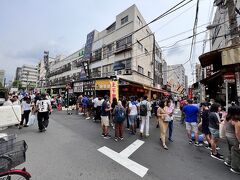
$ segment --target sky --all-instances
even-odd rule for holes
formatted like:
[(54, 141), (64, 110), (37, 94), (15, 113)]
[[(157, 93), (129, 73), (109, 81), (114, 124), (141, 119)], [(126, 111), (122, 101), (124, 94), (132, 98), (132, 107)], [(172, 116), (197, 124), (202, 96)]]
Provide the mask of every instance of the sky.
[[(135, 3), (146, 21), (149, 22), (182, 0), (0, 0), (0, 69), (5, 69), (7, 81), (12, 80), (15, 74), (16, 68), (24, 64), (35, 65), (42, 59), (44, 50), (49, 50), (51, 58), (61, 54), (66, 56), (82, 48), (86, 41), (86, 37), (88, 33), (95, 29), (99, 31), (106, 29), (111, 23), (115, 21), (115, 17), (120, 13)], [(187, 31), (193, 29), (197, 0), (194, 0), (184, 7), (150, 25), (151, 30), (155, 33), (156, 40), (162, 49), (165, 60), (169, 64), (181, 64), (185, 62), (189, 59), (191, 39), (177, 43), (169, 49), (165, 46), (170, 46), (179, 40), (183, 39), (192, 35), (192, 31)], [(197, 33), (206, 30), (206, 24), (210, 22), (210, 13), (213, 4), (213, 0), (200, 0), (198, 27)], [(196, 49), (191, 62), (193, 64), (188, 63), (184, 66), (189, 79), (190, 85), (194, 80), (192, 73), (194, 63), (199, 63), (198, 56), (202, 54), (202, 48), (203, 42), (196, 43)], [(205, 32), (197, 36), (197, 41), (203, 41), (205, 37)], [(168, 38), (186, 31), (188, 32), (173, 38)]]

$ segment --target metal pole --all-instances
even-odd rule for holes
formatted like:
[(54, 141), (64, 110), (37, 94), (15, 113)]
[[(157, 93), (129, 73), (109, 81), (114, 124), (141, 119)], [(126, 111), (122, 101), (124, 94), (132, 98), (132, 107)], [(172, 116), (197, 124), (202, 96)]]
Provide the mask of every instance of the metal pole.
[(226, 87), (226, 111), (228, 111), (228, 81), (227, 80), (225, 81)]

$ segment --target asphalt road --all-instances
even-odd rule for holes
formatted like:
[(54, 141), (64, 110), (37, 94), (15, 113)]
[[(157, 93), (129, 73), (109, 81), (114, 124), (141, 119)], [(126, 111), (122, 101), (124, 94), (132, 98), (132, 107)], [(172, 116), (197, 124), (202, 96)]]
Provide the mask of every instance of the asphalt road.
[[(28, 171), (32, 174), (34, 180), (91, 180), (133, 180), (137, 179), (152, 180), (175, 180), (173, 179), (183, 180), (239, 180), (240, 176), (231, 173), (227, 167), (221, 162), (210, 157), (210, 151), (202, 147), (197, 147), (188, 144), (184, 127), (177, 121), (174, 122), (174, 143), (168, 142), (169, 151), (165, 151), (160, 145), (159, 138), (159, 129), (155, 128), (155, 123), (154, 119), (151, 120), (150, 137), (142, 139), (145, 143), (136, 151), (130, 156), (130, 159), (149, 169), (146, 175), (142, 178), (135, 174), (98, 151), (97, 149), (105, 146), (117, 152), (120, 152), (140, 137), (129, 135), (126, 129), (125, 134), (125, 140), (116, 142), (112, 139), (104, 139), (100, 136), (101, 132), (100, 123), (93, 123), (92, 120), (85, 120), (82, 116), (76, 115), (66, 115), (66, 111), (52, 113), (50, 123), (47, 132), (43, 133), (39, 133), (36, 126), (26, 128), (19, 130), (15, 127), (9, 128), (3, 132), (18, 134), (18, 139), (25, 139), (28, 145), (27, 160), (21, 167), (26, 166)], [(226, 146), (224, 143), (220, 145), (221, 148), (220, 152), (226, 155)], [(114, 132), (112, 129), (111, 132), (112, 136)]]

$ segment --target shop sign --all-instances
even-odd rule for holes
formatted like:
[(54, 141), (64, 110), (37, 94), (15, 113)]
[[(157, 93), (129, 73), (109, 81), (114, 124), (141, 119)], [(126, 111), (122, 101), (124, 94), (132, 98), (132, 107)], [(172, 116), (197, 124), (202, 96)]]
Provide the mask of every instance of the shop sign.
[(87, 81), (83, 83), (83, 88), (84, 94), (89, 96), (94, 94), (95, 88), (95, 81)]
[(111, 82), (113, 81), (106, 79), (104, 80), (96, 80), (95, 87), (96, 90), (110, 90), (111, 88)]
[(83, 82), (76, 82), (78, 83), (74, 83), (74, 92), (83, 92)]
[(230, 72), (229, 73), (225, 73), (224, 76), (224, 82), (233, 83), (235, 82), (235, 74)]
[(118, 100), (119, 96), (118, 81), (111, 81), (110, 96), (110, 100), (114, 99), (112, 98), (117, 98)]
[(224, 80), (233, 79), (235, 79), (235, 74), (230, 72), (229, 73), (225, 73), (224, 76)]
[(190, 88), (188, 90), (188, 98), (191, 99), (193, 98), (193, 90), (194, 89)]

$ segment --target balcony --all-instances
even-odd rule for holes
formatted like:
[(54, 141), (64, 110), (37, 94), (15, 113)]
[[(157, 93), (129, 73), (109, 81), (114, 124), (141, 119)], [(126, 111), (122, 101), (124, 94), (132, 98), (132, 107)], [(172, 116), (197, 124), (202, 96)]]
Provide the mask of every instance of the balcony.
[(132, 44), (128, 43), (130, 44), (125, 44), (121, 46), (120, 46), (117, 48), (116, 49), (114, 53), (115, 54), (121, 53), (127, 51), (131, 50), (132, 48)]

